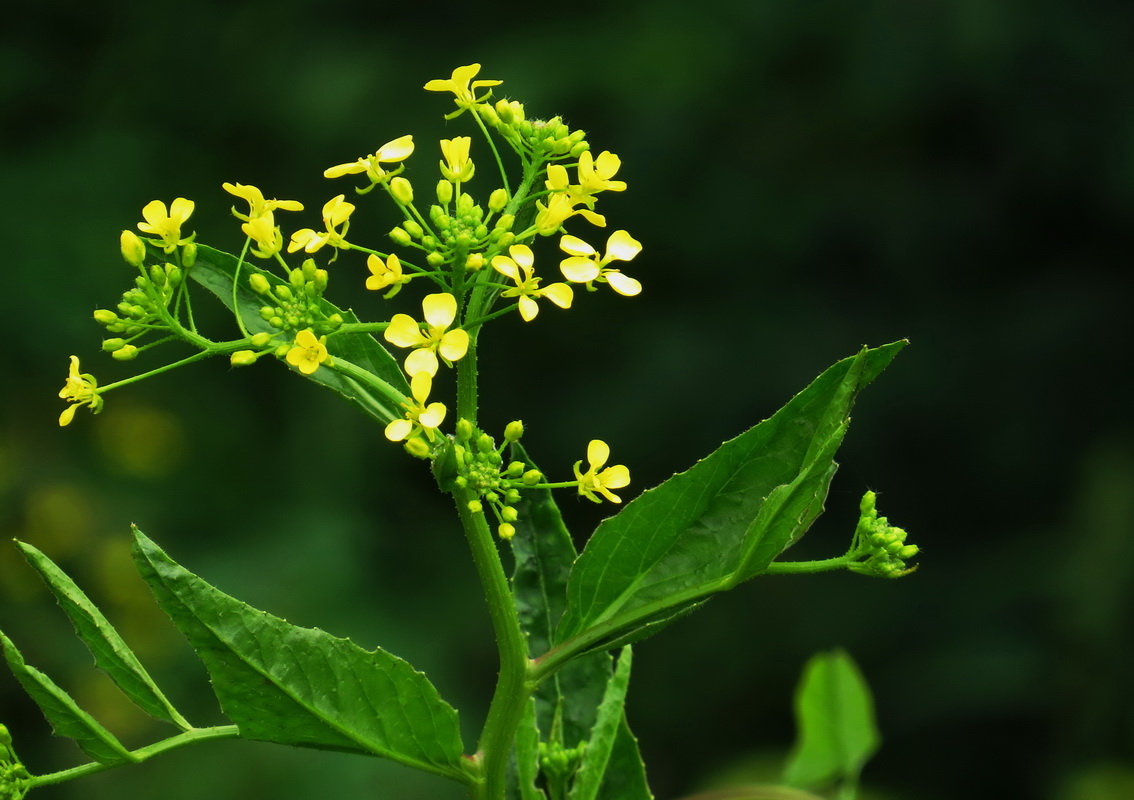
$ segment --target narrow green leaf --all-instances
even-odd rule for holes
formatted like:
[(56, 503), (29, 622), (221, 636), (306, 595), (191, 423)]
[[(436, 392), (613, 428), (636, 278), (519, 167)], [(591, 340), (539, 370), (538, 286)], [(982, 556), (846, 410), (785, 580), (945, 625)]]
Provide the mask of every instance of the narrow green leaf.
[(833, 456), (843, 437), (855, 395), (889, 364), (905, 341), (863, 351), (832, 366), (770, 418), (724, 444), (708, 457), (630, 502), (619, 513), (600, 524), (572, 569), (568, 583), (568, 603), (556, 636), (557, 646), (588, 648), (624, 640), (646, 623), (659, 620), (761, 572), (778, 554), (797, 540), (820, 513), (835, 467)]
[(78, 635), (90, 651), (96, 662), (135, 704), (151, 716), (171, 723), (186, 731), (192, 727), (167, 699), (118, 632), (78, 586), (60, 568), (38, 549), (27, 543), (17, 542), (26, 559), (39, 573), (72, 623)]
[(70, 695), (40, 671), (26, 664), (21, 654), (7, 636), (0, 632), (0, 647), (11, 670), (28, 695), (36, 702), (51, 725), (56, 735), (73, 739), (84, 752), (97, 762), (108, 765), (136, 761), (135, 757), (121, 744), (119, 740), (79, 706)]
[(525, 711), (516, 734), (514, 777), (516, 781), (516, 791), (512, 796), (518, 793), (520, 800), (546, 800), (546, 794), (536, 786), (540, 768), (539, 750), (540, 736), (536, 721), (534, 700), (529, 700), (525, 707)]
[(239, 726), (242, 737), (291, 745), (340, 750), (382, 756), (410, 766), (463, 781), (467, 777), (461, 766), (462, 747), (456, 710), (443, 701), (427, 678), (402, 660), (382, 650), (366, 651), (349, 640), (336, 638), (320, 630), (297, 627), (228, 596), (171, 560), (157, 545), (135, 529), (135, 560), (160, 604), (205, 663), (224, 713)]
[(644, 765), (636, 740), (624, 715), (620, 722), (603, 781), (597, 796), (598, 800), (653, 800), (653, 795), (648, 786)]
[[(405, 395), (409, 395), (410, 389), (397, 360), (372, 336), (366, 333), (340, 333), (328, 337), (326, 348), (335, 359), (345, 361), (371, 373)], [(196, 262), (187, 274), (214, 295), (229, 309), (233, 310), (233, 279), (238, 263), (236, 256), (199, 244)], [(373, 392), (355, 380), (333, 369), (320, 369), (304, 377), (332, 389), (358, 405), (362, 410), (384, 423), (402, 416), (403, 410), (395, 406), (390, 399)], [(259, 310), (265, 303), (264, 298), (250, 289), (248, 278), (253, 274), (260, 274), (273, 286), (285, 283), (279, 277), (246, 261), (240, 267), (240, 278), (236, 293), (236, 306), (246, 329), (253, 334), (263, 331), (276, 332), (260, 315)], [(320, 299), (319, 306), (327, 315), (339, 313), (347, 323), (358, 323), (358, 318), (349, 310), (341, 310), (325, 299)]]
[(596, 800), (610, 761), (613, 748), (624, 717), (624, 704), (629, 682), (632, 659), (631, 647), (627, 646), (621, 650), (613, 675), (607, 685), (597, 713), (596, 722), (589, 735), (582, 759), (576, 772), (568, 800)]
[(870, 756), (877, 750), (880, 740), (874, 718), (872, 697), (868, 686), (851, 658), (843, 651), (816, 654), (806, 665), (795, 696), (795, 710), (798, 730), (796, 744), (785, 769), (784, 781), (790, 785), (802, 788), (816, 788), (841, 779), (854, 779)]

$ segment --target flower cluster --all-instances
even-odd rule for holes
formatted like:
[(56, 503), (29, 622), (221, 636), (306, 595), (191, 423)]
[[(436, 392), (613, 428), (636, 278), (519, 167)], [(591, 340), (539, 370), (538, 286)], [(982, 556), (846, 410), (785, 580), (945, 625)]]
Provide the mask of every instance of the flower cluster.
[(459, 489), (471, 491), (476, 497), (469, 502), (469, 510), (475, 513), (482, 513), (486, 504), (497, 520), (497, 532), (502, 539), (511, 539), (516, 533), (515, 525), (518, 515), (515, 505), (521, 498), (521, 489), (539, 485), (544, 478), (539, 471), (518, 460), (505, 463), (503, 454), (505, 449), (524, 435), (523, 423), (515, 420), (506, 426), (502, 444), (498, 446), (489, 434), (477, 430), (468, 419), (460, 419), (456, 426), (456, 438), (447, 457), (452, 459), (453, 483)]
[(0, 800), (21, 800), (27, 792), (31, 776), (20, 761), (12, 746), (12, 740), (9, 732), (4, 724), (0, 724)]
[(222, 184), (222, 188), (229, 193), (246, 201), (250, 205), (247, 215), (233, 208), (232, 212), (234, 216), (243, 221), (241, 228), (252, 244), (251, 251), (257, 257), (266, 259), (271, 258), (280, 252), (283, 246), (283, 237), (280, 227), (276, 224), (274, 214), (275, 210), (294, 211), (303, 211), (303, 206), (300, 202), (292, 200), (265, 200), (261, 190), (254, 186), (227, 182)]
[(856, 529), (851, 552), (858, 559), (849, 565), (850, 570), (864, 574), (890, 578), (902, 577), (916, 570), (916, 566), (910, 567), (905, 563), (919, 553), (918, 545), (906, 544), (907, 533), (904, 529), (891, 525), (886, 517), (877, 516), (876, 495), (873, 491), (866, 491), (860, 503), (860, 518)]

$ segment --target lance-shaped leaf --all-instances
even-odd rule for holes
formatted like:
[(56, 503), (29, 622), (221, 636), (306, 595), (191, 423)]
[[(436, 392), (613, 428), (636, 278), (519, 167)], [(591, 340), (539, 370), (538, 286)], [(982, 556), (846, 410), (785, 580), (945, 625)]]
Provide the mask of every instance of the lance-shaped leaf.
[(380, 649), (370, 651), (317, 629), (300, 628), (230, 597), (178, 565), (140, 531), (135, 531), (135, 560), (162, 607), (204, 662), (225, 715), (238, 725), (242, 737), (285, 744), (347, 751), (380, 756), (462, 781), (468, 780), (460, 764), (462, 749), (456, 710), (443, 701), (427, 678), (404, 661)]
[(805, 788), (821, 787), (837, 780), (856, 779), (863, 765), (877, 749), (880, 741), (874, 718), (873, 703), (869, 688), (853, 661), (844, 651), (816, 654), (807, 664), (795, 696), (795, 711), (798, 731), (796, 744), (785, 769), (784, 780), (790, 785)]
[(517, 796), (522, 800), (546, 800), (546, 795), (537, 785), (540, 768), (539, 748), (540, 734), (536, 722), (534, 700), (528, 700), (516, 734), (514, 758), (509, 776), (510, 783), (507, 796), (511, 798)]
[(833, 457), (843, 437), (855, 395), (889, 364), (905, 341), (863, 351), (833, 365), (775, 415), (726, 443), (696, 465), (637, 497), (619, 513), (601, 522), (572, 570), (568, 585), (568, 604), (556, 635), (557, 649), (567, 654), (638, 638), (643, 625), (659, 622), (703, 599), (760, 573), (780, 553), (797, 540), (820, 513), (835, 467)]
[(607, 685), (596, 715), (596, 721), (589, 736), (569, 794), (569, 800), (596, 800), (608, 768), (615, 742), (624, 719), (624, 704), (629, 682), (632, 659), (632, 649), (628, 645), (621, 650), (613, 675)]
[(639, 750), (637, 741), (628, 724), (624, 714), (619, 726), (602, 783), (597, 796), (599, 800), (653, 800), (653, 795), (647, 783), (644, 763)]
[[(260, 269), (250, 262), (240, 264), (234, 304), (233, 282), (239, 260), (230, 254), (199, 244), (195, 263), (188, 271), (189, 276), (220, 299), (225, 306), (239, 315), (249, 333), (267, 332), (278, 333), (259, 315), (266, 299), (251, 289), (247, 279), (253, 274), (260, 274), (274, 287), (286, 284), (277, 275)], [(405, 396), (411, 392), (397, 360), (369, 333), (340, 333), (328, 338), (327, 349), (337, 361), (344, 361), (373, 375)], [(383, 423), (402, 417), (403, 411), (389, 398), (337, 370), (319, 369), (305, 377), (337, 392)], [(317, 305), (326, 315), (339, 314), (346, 323), (358, 323), (357, 317), (351, 311), (340, 309), (321, 297)]]
[(128, 762), (137, 760), (121, 743), (117, 738), (80, 707), (69, 694), (42, 672), (26, 664), (21, 654), (7, 636), (0, 632), (0, 647), (11, 670), (30, 697), (36, 702), (51, 725), (56, 735), (73, 739), (84, 752), (97, 762), (108, 765)]
[(188, 730), (191, 726), (163, 694), (136, 656), (117, 631), (87, 596), (54, 562), (32, 545), (18, 541), (19, 547), (32, 567), (36, 569), (72, 623), (78, 635), (90, 651), (96, 662), (135, 704), (152, 716)]

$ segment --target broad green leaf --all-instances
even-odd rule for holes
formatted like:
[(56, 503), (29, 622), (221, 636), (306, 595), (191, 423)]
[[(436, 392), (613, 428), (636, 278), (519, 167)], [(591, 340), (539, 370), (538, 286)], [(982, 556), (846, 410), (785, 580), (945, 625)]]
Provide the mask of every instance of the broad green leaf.
[(272, 742), (377, 755), (462, 781), (467, 777), (461, 767), (462, 748), (456, 711), (442, 700), (427, 678), (404, 661), (380, 649), (369, 651), (317, 629), (300, 628), (230, 597), (173, 562), (154, 542), (135, 530), (135, 560), (162, 607), (204, 662), (225, 715), (238, 725), (242, 737)]
[(771, 561), (805, 532), (821, 511), (835, 466), (833, 457), (843, 437), (855, 395), (889, 364), (905, 341), (863, 351), (834, 365), (770, 418), (724, 444), (706, 458), (628, 503), (618, 514), (602, 521), (573, 567), (568, 582), (568, 603), (556, 636), (557, 647), (582, 650), (636, 638), (643, 624), (659, 622), (697, 602), (762, 572)]
[(54, 562), (31, 544), (17, 542), (30, 565), (37, 570), (71, 621), (78, 635), (87, 646), (99, 667), (104, 670), (131, 700), (153, 717), (169, 722), (185, 730), (192, 727), (167, 699), (117, 631), (86, 595)]
[(874, 718), (872, 697), (868, 686), (851, 658), (843, 651), (816, 654), (806, 665), (795, 696), (795, 711), (798, 731), (796, 744), (785, 769), (784, 780), (790, 785), (805, 788), (819, 787), (840, 779), (855, 778), (869, 757), (877, 750), (880, 740)]
[(653, 800), (653, 795), (647, 783), (644, 764), (638, 748), (638, 744), (624, 716), (619, 725), (603, 781), (597, 796), (599, 800)]
[(610, 761), (613, 748), (621, 726), (624, 721), (624, 704), (629, 682), (632, 659), (632, 649), (627, 645), (621, 651), (613, 674), (605, 689), (603, 697), (597, 711), (596, 722), (589, 735), (582, 759), (576, 772), (568, 800), (596, 800)]
[(23, 657), (7, 636), (0, 632), (0, 647), (9, 666), (16, 678), (28, 694), (38, 705), (51, 725), (56, 735), (73, 739), (84, 752), (97, 762), (108, 765), (129, 762), (137, 760), (119, 741), (116, 737), (76, 704), (73, 698), (46, 675), (25, 663)]
[[(327, 348), (333, 357), (371, 373), (403, 394), (410, 395), (409, 387), (397, 360), (369, 333), (343, 333), (328, 337)], [(233, 310), (233, 277), (239, 260), (233, 255), (199, 244), (196, 263), (188, 272), (189, 276), (220, 299), (227, 308)], [(383, 422), (402, 417), (403, 411), (388, 398), (378, 394), (338, 371), (324, 368), (304, 377), (334, 390), (359, 406), (367, 413)], [(263, 331), (276, 332), (260, 315), (259, 310), (265, 303), (264, 298), (250, 289), (248, 278), (253, 274), (262, 274), (273, 286), (285, 283), (279, 277), (246, 261), (240, 267), (240, 278), (236, 293), (236, 306), (246, 329), (253, 334)], [(339, 309), (324, 298), (319, 304), (327, 314), (339, 313), (347, 323), (359, 322), (353, 312)]]

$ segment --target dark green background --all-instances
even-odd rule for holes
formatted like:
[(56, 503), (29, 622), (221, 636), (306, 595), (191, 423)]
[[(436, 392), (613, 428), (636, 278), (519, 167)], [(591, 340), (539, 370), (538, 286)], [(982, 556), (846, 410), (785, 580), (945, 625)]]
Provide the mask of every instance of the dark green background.
[[(908, 337), (913, 344), (861, 399), (825, 516), (799, 548), (800, 557), (835, 555), (846, 543), (865, 487), (924, 550), (920, 572), (896, 583), (843, 575), (766, 579), (732, 593), (639, 647), (629, 708), (660, 799), (771, 774), (791, 740), (790, 691), (807, 655), (838, 644), (852, 651), (875, 689), (885, 745), (864, 776), (873, 798), (1113, 800), (1134, 796), (1134, 614), (1134, 450), (1131, 446), (1130, 220), (1134, 210), (1134, 5), (1033, 0), (774, 2), (640, 0), (509, 5), (261, 2), (54, 5), (7, 19), (0, 34), (3, 396), (0, 408), (0, 533), (36, 542), (87, 585), (196, 721), (219, 721), (203, 672), (132, 575), (124, 549), (133, 520), (190, 568), (259, 607), (398, 653), (429, 672), (474, 735), (494, 676), (494, 649), (459, 529), (426, 475), (351, 408), (270, 363), (239, 371), (212, 362), (109, 396), (104, 414), (58, 429), (59, 391), (72, 352), (105, 383), (133, 371), (100, 354), (92, 309), (112, 306), (129, 279), (116, 243), (151, 198), (193, 197), (202, 242), (239, 247), (222, 181), (240, 181), (307, 204), (303, 225), (345, 182), (326, 183), (320, 172), (411, 131), (420, 146), (408, 176), (429, 187), (437, 137), (469, 133), (464, 120), (441, 123), (450, 102), (419, 87), (475, 60), (534, 116), (559, 113), (623, 159), (627, 193), (604, 196), (601, 209), (646, 245), (629, 270), (647, 287), (637, 300), (587, 294), (567, 316), (549, 308), (534, 325), (507, 319), (484, 337), (486, 424), (524, 418), (529, 450), (551, 471), (565, 472), (592, 436), (606, 439), (642, 490), (774, 410), (824, 367), (861, 346)], [(42, 798), (457, 798), (444, 782), (376, 761), (242, 743), (206, 746), (41, 794)], [(135, 747), (160, 734), (116, 700), (11, 547), (0, 554), (0, 626)], [(80, 758), (70, 743), (56, 741), (12, 680), (0, 678), (0, 709), (34, 772), (64, 768)], [(370, 317), (389, 313), (361, 290), (361, 260), (345, 256), (334, 266), (330, 296)], [(351, 233), (381, 235), (394, 219), (376, 195), (362, 204)], [(605, 511), (565, 495), (564, 508), (581, 537)], [(490, 188), (485, 160), (473, 187)], [(136, 366), (175, 357), (157, 350)]]

